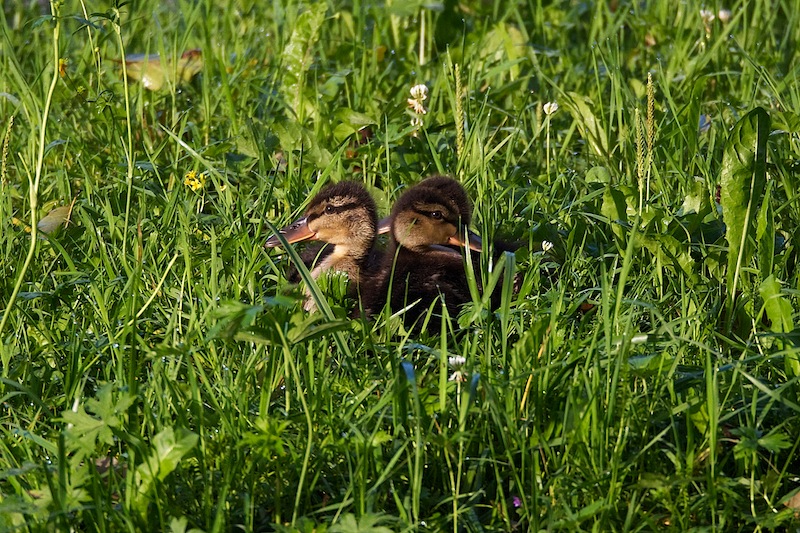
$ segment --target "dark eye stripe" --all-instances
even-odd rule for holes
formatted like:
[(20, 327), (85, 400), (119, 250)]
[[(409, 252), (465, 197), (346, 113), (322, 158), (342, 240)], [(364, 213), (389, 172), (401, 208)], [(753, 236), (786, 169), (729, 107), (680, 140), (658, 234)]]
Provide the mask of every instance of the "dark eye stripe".
[[(416, 208), (414, 208), (413, 211), (418, 214), (427, 218), (433, 219), (432, 215), (433, 211), (424, 210)], [(441, 213), (442, 217), (440, 220), (456, 225), (458, 225), (458, 219), (453, 220), (453, 219), (447, 217), (445, 211), (437, 210), (437, 212)]]
[[(324, 214), (328, 214), (339, 213), (359, 208), (360, 204), (356, 202), (351, 202), (340, 205), (336, 205), (328, 204), (323, 208), (321, 212), (313, 213), (308, 215), (307, 220), (313, 220), (318, 218)], [(332, 208), (332, 211), (329, 213), (326, 208)]]

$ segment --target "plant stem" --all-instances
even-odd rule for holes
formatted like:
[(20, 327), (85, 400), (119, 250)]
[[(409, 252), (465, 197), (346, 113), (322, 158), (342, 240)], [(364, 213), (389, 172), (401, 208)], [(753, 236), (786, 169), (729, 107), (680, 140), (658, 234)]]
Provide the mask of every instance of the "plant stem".
[(123, 263), (127, 266), (126, 252), (132, 193), (133, 164), (133, 146), (130, 103), (130, 97), (125, 50), (121, 35), (121, 14), (117, 6), (115, 12), (116, 17), (113, 24), (120, 52), (120, 58), (122, 69), (122, 74), (125, 109), (127, 142), (125, 146), (125, 152), (127, 167), (126, 179), (127, 191), (126, 196), (125, 219), (123, 229), (123, 233), (122, 252), (121, 256)]
[[(43, 168), (43, 162), (46, 149), (46, 130), (53, 96), (58, 80), (60, 23), (56, 3), (51, 0), (50, 4), (53, 23), (53, 72), (42, 112), (42, 118), (38, 146), (38, 152), (33, 181), (29, 178), (29, 192), (31, 236), (30, 243), (26, 257), (22, 267), (18, 274), (12, 293), (6, 305), (0, 325), (0, 339), (22, 285), (26, 273), (30, 265), (36, 250), (38, 238), (38, 191)], [(5, 344), (0, 341), (3, 370), (3, 377), (7, 377), (10, 355), (5, 349)]]

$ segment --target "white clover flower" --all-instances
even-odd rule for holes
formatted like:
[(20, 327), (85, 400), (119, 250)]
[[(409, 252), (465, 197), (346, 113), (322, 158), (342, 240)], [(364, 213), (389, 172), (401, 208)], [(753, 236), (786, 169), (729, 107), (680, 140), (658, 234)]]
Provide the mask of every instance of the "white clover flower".
[(559, 108), (557, 102), (553, 101), (554, 102), (549, 102), (544, 104), (543, 106), (543, 110), (545, 114), (549, 116), (550, 115), (554, 114)]
[(462, 371), (456, 371), (451, 374), (449, 378), (449, 381), (455, 381), (461, 383), (466, 382), (467, 378), (465, 373)]
[(462, 356), (452, 356), (448, 358), (449, 366), (455, 370), (457, 370), (464, 366), (466, 359)]
[(731, 19), (732, 15), (732, 14), (731, 10), (725, 9), (720, 9), (717, 15), (718, 19), (724, 24), (726, 24)]
[(419, 84), (412, 87), (410, 91), (412, 98), (407, 99), (408, 106), (412, 109), (414, 115), (411, 120), (411, 124), (415, 129), (413, 136), (417, 136), (418, 132), (416, 130), (420, 128), (423, 124), (422, 116), (428, 114), (422, 102), (427, 99), (428, 89), (426, 85), (422, 84)]
[(548, 252), (554, 248), (554, 244), (552, 242), (545, 240), (543, 240), (541, 245), (542, 247), (542, 251), (546, 253), (547, 252)]
[(715, 18), (715, 14), (711, 10), (705, 9), (700, 9), (700, 15), (704, 28), (707, 40), (711, 39), (712, 33), (712, 24)]
[(407, 101), (409, 106), (414, 112), (415, 114), (419, 115), (423, 115), (427, 113), (427, 111), (424, 107), (421, 101), (413, 99), (408, 99)]
[(427, 99), (428, 92), (428, 87), (424, 84), (419, 84), (412, 87), (410, 91), (412, 98), (420, 102)]
[(448, 359), (449, 366), (455, 371), (449, 376), (449, 381), (464, 382), (467, 380), (467, 375), (463, 368), (464, 364), (466, 363), (466, 359), (461, 356), (451, 356)]

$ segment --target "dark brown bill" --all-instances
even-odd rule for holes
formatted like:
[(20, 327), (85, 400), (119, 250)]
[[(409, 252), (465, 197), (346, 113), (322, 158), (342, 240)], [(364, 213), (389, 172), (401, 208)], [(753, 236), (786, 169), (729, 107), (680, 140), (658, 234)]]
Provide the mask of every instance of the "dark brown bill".
[[(279, 230), (279, 233), (283, 235), (285, 239), (288, 243), (293, 243), (314, 238), (316, 234), (308, 228), (307, 218), (304, 217)], [(273, 247), (280, 246), (281, 243), (277, 235), (272, 235), (265, 243), (265, 247)]]
[(385, 234), (390, 233), (392, 220), (391, 217), (386, 217), (379, 221), (377, 228), (377, 234)]

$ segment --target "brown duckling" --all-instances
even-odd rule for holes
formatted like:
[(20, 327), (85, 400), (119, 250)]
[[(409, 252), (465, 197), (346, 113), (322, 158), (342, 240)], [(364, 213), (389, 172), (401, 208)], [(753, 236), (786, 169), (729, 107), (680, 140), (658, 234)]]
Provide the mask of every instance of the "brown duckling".
[[(468, 197), (460, 183), (451, 177), (444, 175), (432, 175), (421, 182), (415, 187), (429, 187), (437, 190), (443, 197), (450, 198), (457, 203), (459, 211), (466, 221), (465, 225), (469, 225), (471, 219), (472, 209)], [(496, 260), (506, 252), (514, 252), (522, 246), (519, 242), (507, 241), (500, 239), (492, 239), (491, 244), (492, 256)], [(486, 252), (481, 237), (469, 231), (468, 236), (469, 248), (477, 252)], [(379, 221), (377, 233), (381, 234), (389, 233), (391, 229), (391, 216)], [(476, 254), (472, 258), (478, 268), (480, 256)], [(462, 246), (462, 244), (449, 243), (454, 246)]]
[(378, 313), (388, 298), (393, 313), (414, 305), (405, 311), (404, 320), (407, 325), (421, 326), (421, 320), (433, 304), (434, 308), (429, 325), (432, 332), (438, 332), (442, 320), (437, 311), (442, 301), (451, 317), (455, 317), (461, 305), (471, 300), (470, 292), (461, 251), (450, 246), (467, 246), (479, 252), (480, 242), (477, 236), (467, 230), (471, 216), (471, 207), (464, 189), (457, 181), (445, 176), (434, 176), (411, 188), (398, 199), (389, 218), (391, 240), (374, 287), (365, 291), (365, 309), (368, 314)]
[[(452, 177), (444, 175), (434, 175), (425, 179), (404, 194), (401, 198), (415, 189), (426, 187), (434, 190), (444, 199), (449, 199), (462, 220), (463, 226), (468, 226), (471, 220), (472, 210), (469, 199), (461, 184)], [(378, 234), (390, 233), (392, 229), (392, 223), (396, 210), (396, 206), (400, 203), (400, 198), (391, 215), (379, 221), (377, 230)], [(469, 231), (468, 236), (468, 244), (471, 249), (480, 252), (482, 248), (481, 237)], [(462, 246), (463, 243), (454, 241), (449, 243), (445, 242), (437, 242), (433, 244), (443, 245)]]
[[(346, 273), (350, 280), (348, 294), (354, 297), (358, 295), (358, 286), (366, 272), (376, 270), (380, 264), (380, 255), (374, 248), (377, 223), (377, 212), (374, 200), (363, 185), (356, 182), (347, 181), (325, 186), (310, 202), (303, 217), (279, 231), (289, 243), (311, 240), (317, 240), (326, 243), (323, 247), (310, 249), (313, 255), (305, 254), (304, 261), (315, 279), (324, 271), (338, 271)], [(275, 247), (281, 244), (276, 234), (265, 242), (265, 247)], [(312, 298), (307, 298), (305, 308), (310, 311), (316, 309)]]

